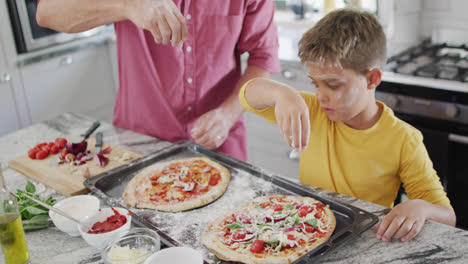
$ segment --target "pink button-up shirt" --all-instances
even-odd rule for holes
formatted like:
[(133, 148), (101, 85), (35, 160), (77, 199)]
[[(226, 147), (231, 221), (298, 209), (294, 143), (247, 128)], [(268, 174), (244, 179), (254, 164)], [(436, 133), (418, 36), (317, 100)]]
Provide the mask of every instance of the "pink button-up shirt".
[[(201, 115), (217, 107), (230, 96), (241, 76), (240, 61), (240, 53), (249, 52), (248, 64), (258, 66), (272, 72), (279, 72), (277, 28), (273, 20), (275, 7), (273, 0), (173, 0), (185, 18), (188, 31), (188, 40), (184, 43), (183, 50), (166, 45), (156, 44), (150, 32), (139, 29), (130, 21), (123, 21), (115, 23), (118, 53), (120, 86), (116, 98), (113, 123), (117, 126), (174, 142), (183, 139), (191, 139), (190, 130)], [(235, 157), (245, 160), (247, 156), (245, 127), (242, 116), (231, 130), (229, 136), (220, 150)]]

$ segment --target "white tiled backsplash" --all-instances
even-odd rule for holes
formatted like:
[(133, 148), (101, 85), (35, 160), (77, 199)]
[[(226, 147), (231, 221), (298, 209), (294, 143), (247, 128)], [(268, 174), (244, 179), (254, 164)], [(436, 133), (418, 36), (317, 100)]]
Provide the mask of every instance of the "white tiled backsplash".
[(446, 41), (453, 36), (457, 36), (459, 41), (464, 40), (468, 40), (468, 17), (466, 13), (468, 9), (468, 0), (379, 0), (379, 15), (389, 40), (389, 53), (394, 54), (408, 47), (413, 46), (419, 43), (424, 39), (434, 36), (434, 32), (444, 31), (444, 34), (435, 34), (441, 41)]

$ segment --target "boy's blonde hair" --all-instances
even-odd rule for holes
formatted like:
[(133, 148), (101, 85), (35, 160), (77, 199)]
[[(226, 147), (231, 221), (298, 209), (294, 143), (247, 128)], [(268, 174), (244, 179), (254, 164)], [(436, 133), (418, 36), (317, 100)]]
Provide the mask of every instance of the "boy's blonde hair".
[(299, 43), (299, 53), (302, 63), (311, 63), (318, 64), (322, 67), (331, 66), (336, 66), (348, 69), (352, 69), (358, 72), (363, 73), (373, 68), (378, 68), (383, 69), (386, 62), (386, 38), (382, 27), (374, 14), (369, 12), (356, 9), (346, 8), (333, 11), (328, 14), (319, 21), (303, 35)]

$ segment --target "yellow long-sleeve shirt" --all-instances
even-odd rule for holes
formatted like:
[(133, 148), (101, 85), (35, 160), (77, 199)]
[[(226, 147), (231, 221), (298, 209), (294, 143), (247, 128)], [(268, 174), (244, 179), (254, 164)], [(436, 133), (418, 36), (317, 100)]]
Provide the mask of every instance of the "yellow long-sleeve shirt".
[[(299, 179), (302, 182), (392, 208), (401, 182), (410, 199), (422, 199), (431, 203), (443, 205), (452, 208), (422, 141), (422, 135), (418, 130), (396, 117), (391, 109), (380, 102), (376, 102), (383, 108), (383, 112), (377, 123), (369, 129), (363, 130), (357, 130), (349, 127), (342, 122), (330, 121), (320, 107), (315, 95), (307, 92), (300, 92), (310, 111), (311, 132), (308, 148), (301, 153)], [(239, 98), (242, 105), (247, 110), (263, 117), (269, 122), (276, 123), (274, 107), (258, 110), (253, 108), (246, 102), (245, 91), (248, 82), (242, 88), (239, 94)]]

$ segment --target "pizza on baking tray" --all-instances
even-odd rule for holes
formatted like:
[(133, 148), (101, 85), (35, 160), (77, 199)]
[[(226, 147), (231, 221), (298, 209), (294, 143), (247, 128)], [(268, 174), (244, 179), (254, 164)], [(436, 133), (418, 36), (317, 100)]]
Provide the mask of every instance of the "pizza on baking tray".
[(173, 212), (188, 210), (205, 205), (217, 199), (225, 192), (231, 177), (229, 171), (222, 165), (205, 157), (191, 158), (179, 159), (161, 163), (157, 163), (145, 169), (134, 177), (127, 185), (123, 194), (123, 198), (128, 205), (137, 208), (145, 208)]
[(329, 239), (335, 229), (336, 221), (334, 214), (326, 205), (310, 197), (276, 195), (256, 198), (252, 201), (246, 203), (238, 209), (223, 216), (208, 225), (202, 235), (202, 243), (210, 249), (218, 258), (228, 261), (237, 261), (245, 263), (268, 264), (291, 263)]

